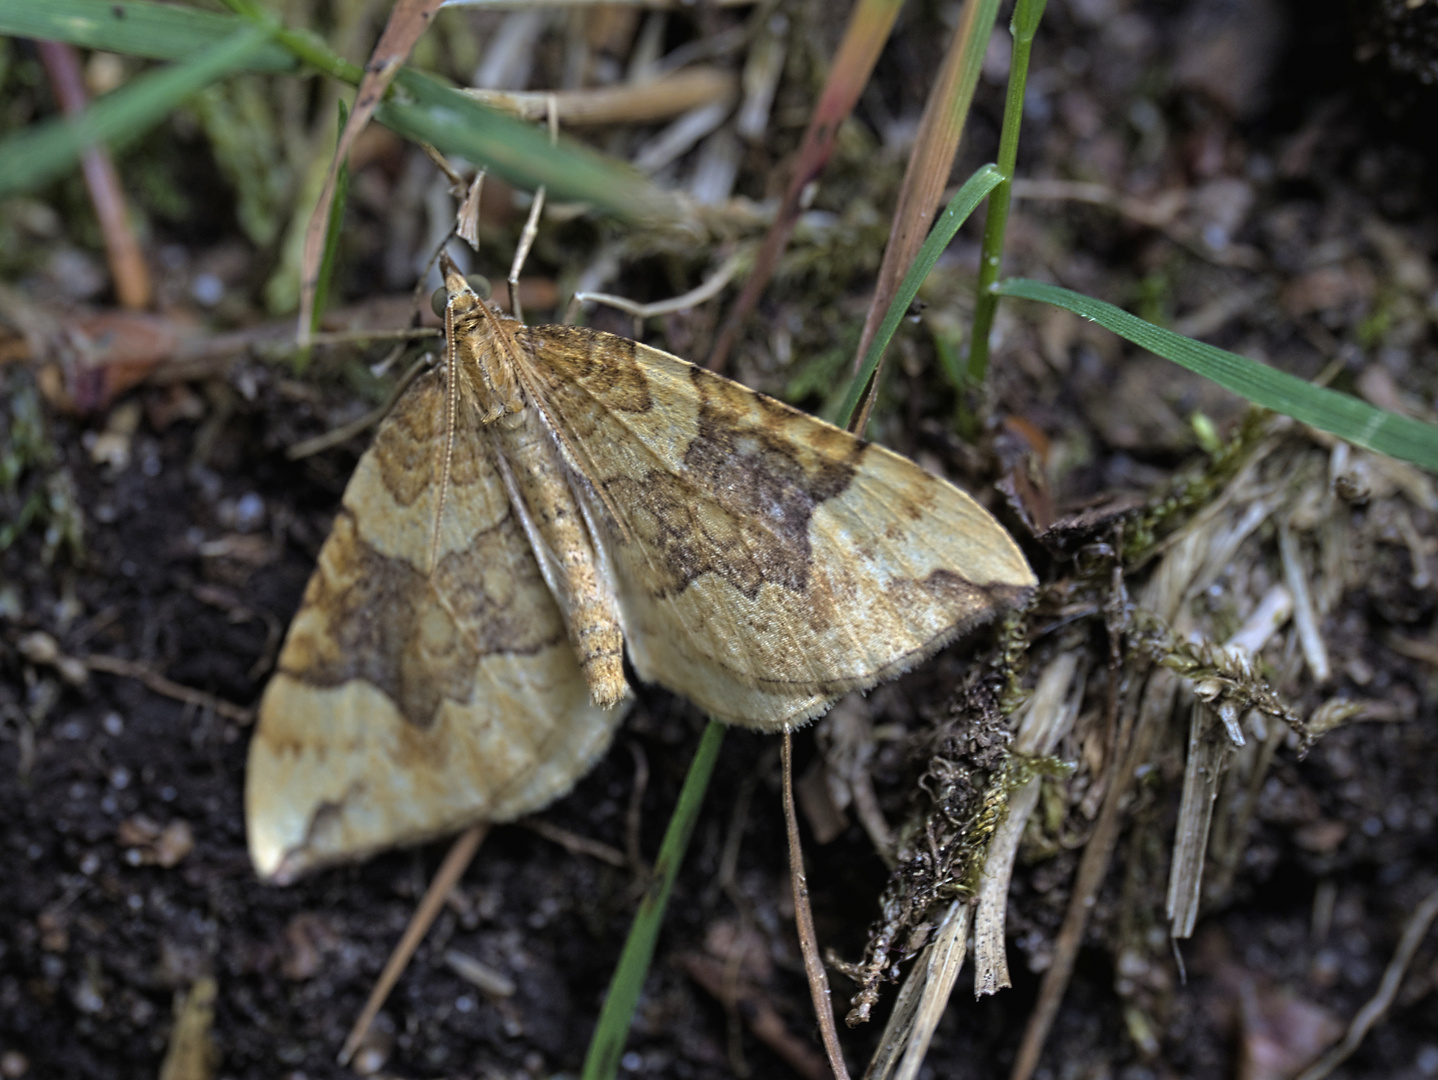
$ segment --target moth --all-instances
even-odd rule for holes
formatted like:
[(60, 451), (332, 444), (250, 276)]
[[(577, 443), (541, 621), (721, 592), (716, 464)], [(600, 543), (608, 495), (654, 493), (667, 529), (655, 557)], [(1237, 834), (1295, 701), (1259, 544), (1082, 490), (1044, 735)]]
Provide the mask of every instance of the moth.
[(638, 679), (670, 688), (721, 721), (769, 731), (791, 728), (823, 712), (842, 695), (896, 676), (1019, 599), (1036, 581), (1017, 544), (975, 500), (907, 459), (679, 358), (621, 337), (576, 326), (526, 326), (502, 314), (445, 262), (447, 359), (402, 395), (357, 466), (264, 694), (250, 751), (245, 798), (250, 855), (260, 877), (285, 882), (314, 867), (455, 831), (479, 820), (506, 821), (534, 811), (567, 792), (603, 753), (633, 698), (623, 666), (625, 652)]

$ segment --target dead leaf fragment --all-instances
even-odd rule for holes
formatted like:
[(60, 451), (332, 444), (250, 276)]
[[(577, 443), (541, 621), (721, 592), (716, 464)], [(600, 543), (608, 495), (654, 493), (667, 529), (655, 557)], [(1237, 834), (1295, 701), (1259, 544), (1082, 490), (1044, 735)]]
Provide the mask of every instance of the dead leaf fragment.
[(53, 667), (66, 682), (74, 686), (82, 686), (88, 679), (88, 670), (83, 663), (63, 653), (54, 637), (42, 631), (34, 631), (21, 637), (15, 646), (21, 655), (32, 663), (41, 666)]
[(41, 912), (36, 919), (36, 924), (40, 934), (40, 943), (43, 950), (53, 953), (63, 953), (69, 949), (69, 940), (67, 923), (63, 916), (53, 911), (47, 910)]
[(211, 1080), (220, 1057), (211, 1035), (214, 1018), (214, 1008), (217, 997), (217, 982), (206, 975), (195, 982), (188, 993), (177, 993), (174, 1006), (175, 1022), (171, 1032), (170, 1043), (160, 1069), (159, 1080)]
[(193, 833), (188, 821), (178, 818), (163, 827), (146, 815), (138, 814), (121, 822), (116, 831), (117, 842), (128, 849), (126, 859), (134, 865), (157, 865), (167, 869), (177, 865), (195, 848)]
[(284, 954), (280, 964), (283, 976), (293, 981), (306, 981), (318, 974), (324, 957), (338, 947), (340, 941), (334, 932), (319, 915), (311, 912), (302, 912), (291, 919), (284, 932)]
[(1293, 993), (1285, 988), (1245, 982), (1240, 991), (1240, 1042), (1237, 1075), (1240, 1080), (1290, 1080), (1301, 1067), (1334, 1041), (1342, 1031), (1342, 1025), (1330, 1011)]
[(1281, 292), (1280, 299), (1285, 310), (1294, 318), (1340, 308), (1350, 303), (1369, 299), (1373, 295), (1374, 285), (1371, 273), (1363, 273), (1353, 266), (1339, 266), (1331, 265), (1317, 268), (1290, 282)]
[(1336, 851), (1348, 834), (1348, 827), (1340, 822), (1325, 819), (1321, 819), (1298, 828), (1294, 835), (1295, 842), (1306, 851), (1321, 855), (1331, 855)]
[(122, 471), (129, 465), (133, 436), (138, 429), (141, 416), (141, 407), (138, 402), (128, 401), (112, 409), (104, 430), (87, 446), (91, 462), (107, 465), (116, 472)]

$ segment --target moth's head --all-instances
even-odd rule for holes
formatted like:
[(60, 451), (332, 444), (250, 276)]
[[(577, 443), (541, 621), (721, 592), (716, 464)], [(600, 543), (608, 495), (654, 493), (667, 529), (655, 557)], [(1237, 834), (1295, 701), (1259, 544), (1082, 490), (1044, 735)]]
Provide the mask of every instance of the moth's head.
[(436, 315), (443, 319), (449, 311), (457, 319), (476, 310), (480, 304), (488, 301), (491, 295), (489, 279), (477, 274), (466, 276), (461, 273), (458, 267), (447, 254), (441, 253), (440, 264), (445, 284), (433, 294), (431, 302)]

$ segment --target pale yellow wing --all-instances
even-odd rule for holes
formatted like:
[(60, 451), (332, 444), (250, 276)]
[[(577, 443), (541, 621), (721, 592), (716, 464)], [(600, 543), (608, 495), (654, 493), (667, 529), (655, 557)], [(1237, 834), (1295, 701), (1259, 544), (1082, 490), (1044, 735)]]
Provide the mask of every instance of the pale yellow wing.
[(543, 327), (519, 332), (534, 363), (534, 391), (579, 472), (594, 486), (591, 498), (615, 577), (628, 649), (638, 675), (682, 693), (720, 720), (773, 730), (814, 716), (845, 691), (866, 688), (904, 671), (1021, 596), (1036, 581), (1014, 540), (975, 500), (906, 459), (668, 354), (614, 336), (579, 328)]
[(250, 853), (260, 876), (285, 881), (310, 868), (452, 831), (479, 820), (508, 820), (538, 808), (566, 792), (603, 752), (629, 703), (608, 711), (593, 705), (562, 622), (494, 465), (487, 431), (460, 418), (437, 547), (438, 567), (430, 574), (445, 419), (443, 377), (431, 373), (404, 394), (358, 465), (263, 699), (249, 758), (245, 799)]

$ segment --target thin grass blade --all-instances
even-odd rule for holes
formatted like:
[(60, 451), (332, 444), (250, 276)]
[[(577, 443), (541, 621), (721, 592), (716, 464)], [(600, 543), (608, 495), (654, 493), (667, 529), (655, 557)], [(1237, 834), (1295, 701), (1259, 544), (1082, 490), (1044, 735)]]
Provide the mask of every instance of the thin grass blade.
[(1357, 398), (1324, 388), (1240, 355), (1165, 330), (1102, 301), (1050, 284), (1016, 277), (997, 284), (995, 294), (1040, 301), (1066, 309), (1100, 325), (1131, 342), (1200, 375), (1262, 407), (1279, 412), (1359, 446), (1395, 457), (1438, 473), (1438, 426), (1379, 409)]
[(873, 379), (883, 353), (923, 282), (963, 223), (984, 199), (1004, 179), (996, 167), (990, 163), (978, 169), (955, 194), (931, 231), (905, 275), (850, 385), (839, 414), (841, 424), (847, 425), (853, 420), (866, 388)]
[(96, 102), (74, 118), (59, 118), (33, 125), (0, 142), (0, 197), (31, 190), (61, 176), (75, 167), (83, 151), (94, 145), (120, 146), (146, 132), (193, 94), (213, 82), (244, 68), (248, 60), (267, 45), (265, 33), (257, 28), (242, 27), (228, 39), (201, 52), (191, 60), (140, 77)]
[[(315, 277), (307, 323), (310, 338), (319, 331), (327, 303), (343, 227), (343, 221), (349, 181), (349, 164), (347, 158), (340, 161), (334, 177), (334, 191), (332, 197), (332, 212), (327, 215), (322, 249), (319, 256), (319, 264)], [(306, 341), (298, 350), (295, 361), (296, 370), (302, 372), (307, 365), (311, 355), (310, 345)], [(345, 131), (350, 116), (342, 100), (339, 104), (339, 130)]]
[[(889, 239), (878, 274), (873, 297), (853, 363), (857, 371), (902, 279), (931, 227), (937, 205), (950, 176), (999, 9), (999, 0), (977, 0), (965, 5), (942, 68), (928, 100), (896, 205)], [(863, 428), (873, 401), (872, 389), (877, 387), (877, 377), (870, 382), (871, 394), (866, 397), (857, 427)]]
[(377, 111), (379, 120), (407, 137), (429, 142), (445, 153), (456, 154), (524, 188), (546, 187), (551, 200), (593, 202), (629, 219), (652, 221), (679, 216), (676, 200), (626, 165), (564, 140), (553, 146), (546, 132), (490, 110), (460, 92), (410, 68), (401, 72), (395, 82), (409, 100), (391, 98)]
[(724, 735), (724, 725), (710, 719), (701, 738), (661, 844), (650, 883), (642, 897), (609, 989), (582, 1068), (581, 1080), (610, 1080), (615, 1077), (631, 1025), (634, 1011), (654, 954), (658, 934), (673, 883), (693, 832)]
[[(521, 122), (492, 111), (438, 81), (407, 68), (397, 78), (411, 100), (405, 102), (387, 101), (378, 118), (399, 134), (486, 166), (515, 184), (530, 190), (547, 183), (551, 199), (589, 202), (627, 218), (653, 221), (679, 217), (674, 199), (624, 164), (566, 142), (551, 146), (547, 137)], [(236, 0), (234, 5), (248, 16), (229, 16), (139, 0), (46, 0), (0, 0), (0, 35), (33, 37), (154, 59), (186, 60), (210, 47), (233, 42), (241, 30), (258, 22), (274, 36), (244, 55), (233, 70), (295, 71), (301, 63), (357, 86), (363, 70), (331, 52), (320, 39), (279, 26), (265, 10)], [(7, 152), (0, 173), (31, 164)]]
[[(488, 108), (436, 78), (405, 67), (395, 76), (395, 92), (377, 109), (377, 119), (405, 137), (432, 145), (444, 153), (458, 155), (499, 175), (519, 187), (534, 189), (546, 185), (551, 198), (594, 203), (628, 219), (656, 222), (680, 217), (677, 201), (630, 167), (566, 141), (554, 143), (530, 126)], [(319, 39), (277, 24), (273, 15), (254, 0), (223, 0), (229, 6), (249, 20), (269, 29), (277, 41), (310, 66), (357, 86), (363, 77), (363, 70), (334, 53)]]
[[(82, 48), (96, 49), (157, 60), (184, 61), (234, 35), (246, 22), (231, 16), (142, 0), (43, 0), (0, 0), (0, 35), (64, 42)], [(265, 71), (293, 71), (299, 66), (294, 56), (275, 42), (269, 42), (245, 58), (245, 69)]]
[[(1005, 180), (990, 199), (987, 208), (974, 312), (970, 334), (966, 381), (969, 387), (981, 387), (987, 379), (989, 339), (995, 317), (997, 300), (992, 287), (998, 278), (1003, 256), (1011, 193), (1011, 182), (1015, 174), (1031, 47), (1048, 0), (1016, 0), (1010, 26), (1012, 41), (1009, 73), (997, 164)], [(960, 426), (976, 434), (978, 426), (976, 417), (960, 413)]]

